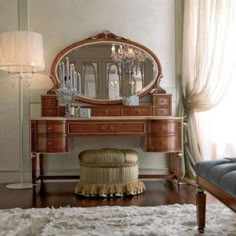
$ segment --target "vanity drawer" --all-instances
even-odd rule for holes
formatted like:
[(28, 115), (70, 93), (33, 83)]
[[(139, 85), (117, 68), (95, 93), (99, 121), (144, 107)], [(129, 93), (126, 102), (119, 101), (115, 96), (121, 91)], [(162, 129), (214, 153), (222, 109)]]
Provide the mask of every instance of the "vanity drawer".
[(168, 106), (172, 103), (171, 102), (172, 95), (168, 94), (153, 94), (153, 105), (156, 106)]
[(146, 143), (146, 148), (145, 146), (146, 151), (155, 152), (170, 152), (179, 151), (180, 149), (178, 146), (178, 139), (176, 135), (161, 136), (157, 135), (149, 135), (145, 138), (147, 139), (145, 143)]
[(172, 134), (177, 132), (177, 122), (173, 121), (165, 120), (153, 120), (148, 122), (148, 133), (161, 134)]
[(156, 107), (155, 110), (154, 114), (157, 116), (166, 116), (170, 115), (170, 112), (168, 107)]
[(42, 109), (42, 116), (51, 117), (57, 116), (57, 108), (49, 108), (45, 109)]
[(46, 120), (39, 120), (35, 121), (31, 121), (31, 151), (33, 152), (48, 153), (55, 153), (68, 152), (68, 140), (66, 132), (66, 122), (64, 121), (60, 121), (56, 120), (52, 121)]
[(42, 96), (42, 101), (43, 107), (57, 107), (58, 103), (57, 102), (57, 97), (55, 96)]
[(128, 134), (131, 133), (136, 135), (138, 134), (143, 135), (145, 131), (145, 126), (144, 122), (102, 122), (104, 123), (95, 122), (87, 123), (89, 122), (84, 123), (80, 123), (76, 122), (77, 123), (69, 123), (69, 134), (71, 135), (75, 134), (86, 135), (86, 134), (101, 135), (111, 134), (118, 135)]
[(58, 134), (65, 134), (66, 132), (66, 122), (64, 121), (38, 121), (37, 124), (37, 128), (36, 130), (37, 134), (45, 134), (49, 135)]
[(42, 135), (44, 136), (38, 136), (36, 145), (36, 149), (35, 152), (55, 153), (68, 152), (68, 149), (67, 138), (65, 135), (59, 136), (50, 137), (46, 136)]
[(121, 111), (120, 107), (90, 107), (91, 109), (91, 116), (119, 116), (121, 115)]
[(172, 112), (172, 95), (168, 94), (153, 94), (153, 101), (154, 111), (154, 115), (159, 116), (171, 116)]
[(56, 96), (48, 95), (45, 95), (41, 96), (41, 113), (43, 117), (51, 117), (58, 116), (58, 103), (57, 98)]
[(130, 106), (122, 108), (124, 109), (124, 115), (129, 116), (151, 116), (152, 114), (152, 106)]

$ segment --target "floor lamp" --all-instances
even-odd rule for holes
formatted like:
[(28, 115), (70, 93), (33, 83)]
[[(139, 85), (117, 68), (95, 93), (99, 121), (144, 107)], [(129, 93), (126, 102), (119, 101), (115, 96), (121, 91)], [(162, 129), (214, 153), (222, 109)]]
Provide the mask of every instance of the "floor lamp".
[(17, 31), (13, 32), (4, 32), (0, 33), (0, 70), (7, 71), (9, 74), (9, 76), (14, 75), (18, 75), (19, 79), (19, 113), (20, 133), (19, 137), (20, 147), (20, 181), (21, 182), (7, 185), (7, 188), (14, 189), (23, 189), (32, 188), (32, 183), (23, 183), (23, 125), (24, 117), (23, 112), (24, 78), (26, 76), (32, 78), (33, 74), (36, 72), (44, 69), (43, 43), (41, 34), (33, 32), (25, 31)]

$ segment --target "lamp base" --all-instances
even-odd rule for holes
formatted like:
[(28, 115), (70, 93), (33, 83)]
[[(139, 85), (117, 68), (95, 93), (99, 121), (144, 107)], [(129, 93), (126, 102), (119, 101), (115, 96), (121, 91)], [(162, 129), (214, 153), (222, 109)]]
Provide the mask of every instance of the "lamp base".
[(33, 187), (32, 183), (13, 183), (15, 184), (10, 184), (6, 185), (6, 188), (13, 189), (26, 189), (33, 188)]

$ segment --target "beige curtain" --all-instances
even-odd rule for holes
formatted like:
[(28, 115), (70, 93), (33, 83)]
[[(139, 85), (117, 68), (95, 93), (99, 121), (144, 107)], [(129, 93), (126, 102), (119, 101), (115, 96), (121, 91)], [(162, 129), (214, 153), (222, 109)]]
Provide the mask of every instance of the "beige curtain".
[(236, 26), (235, 22), (236, 12), (236, 0), (184, 0), (183, 50), (182, 71), (182, 99), (179, 108), (179, 115), (184, 116), (184, 157), (185, 175), (191, 177), (195, 177), (194, 166), (195, 162), (202, 159), (199, 140), (200, 140), (198, 129), (199, 125), (198, 120), (198, 113), (211, 109), (217, 105), (221, 100), (226, 92), (232, 80), (232, 73), (235, 66), (235, 51), (232, 51), (232, 46), (236, 41)]

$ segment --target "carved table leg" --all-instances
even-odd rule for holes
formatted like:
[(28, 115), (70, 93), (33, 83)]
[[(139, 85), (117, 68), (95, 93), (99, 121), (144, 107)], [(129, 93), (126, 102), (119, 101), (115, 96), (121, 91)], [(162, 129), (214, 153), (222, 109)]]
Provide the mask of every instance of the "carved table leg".
[(196, 196), (196, 201), (197, 213), (197, 217), (198, 231), (199, 233), (203, 233), (204, 232), (205, 224), (206, 207), (206, 195), (202, 189), (201, 191), (200, 187), (197, 191)]

